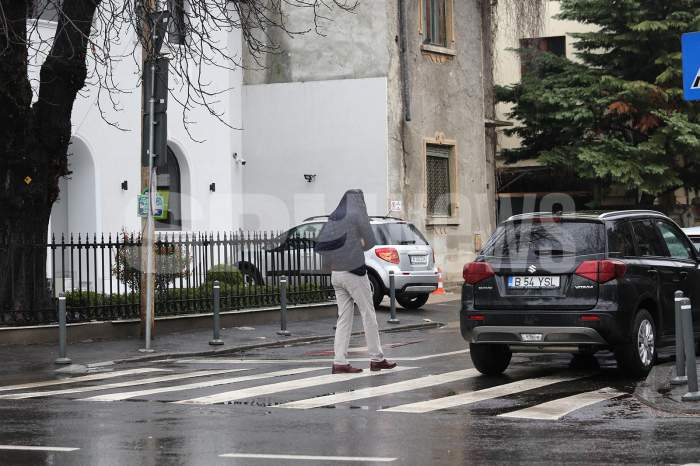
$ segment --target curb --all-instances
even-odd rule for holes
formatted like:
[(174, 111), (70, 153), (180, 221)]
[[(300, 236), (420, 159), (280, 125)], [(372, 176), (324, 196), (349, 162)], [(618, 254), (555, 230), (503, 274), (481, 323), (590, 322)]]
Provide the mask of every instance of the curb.
[[(319, 335), (317, 336), (301, 337), (275, 341), (236, 346), (215, 350), (211, 350), (184, 352), (157, 353), (150, 355), (115, 360), (111, 361), (116, 364), (147, 362), (157, 360), (186, 358), (186, 357), (209, 356), (221, 355), (237, 353), (261, 348), (286, 346), (295, 344), (328, 340), (334, 338), (334, 335)], [(429, 322), (431, 323), (414, 324), (410, 324), (383, 329), (378, 330), (381, 333), (393, 333), (410, 330), (437, 328), (446, 325), (440, 322)], [(352, 336), (363, 335), (364, 332), (352, 332)]]
[(673, 371), (675, 363), (672, 362), (653, 367), (645, 380), (637, 384), (633, 396), (643, 404), (653, 409), (667, 413), (689, 416), (700, 416), (700, 403), (696, 406), (681, 403), (663, 394), (662, 392), (670, 392), (672, 388), (670, 381)]

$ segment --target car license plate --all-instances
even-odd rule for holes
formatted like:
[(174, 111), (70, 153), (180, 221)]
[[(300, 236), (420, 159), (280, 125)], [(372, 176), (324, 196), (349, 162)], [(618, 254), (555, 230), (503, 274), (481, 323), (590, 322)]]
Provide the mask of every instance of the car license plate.
[(414, 255), (410, 256), (410, 263), (413, 265), (427, 265), (428, 263), (428, 256), (426, 255), (421, 255), (419, 256)]
[(560, 276), (508, 276), (508, 288), (531, 289), (554, 289), (560, 287)]

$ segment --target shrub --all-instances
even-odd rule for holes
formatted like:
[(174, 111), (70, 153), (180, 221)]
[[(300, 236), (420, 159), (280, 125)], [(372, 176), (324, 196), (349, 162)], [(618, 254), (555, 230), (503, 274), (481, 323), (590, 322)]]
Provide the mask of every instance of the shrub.
[(115, 294), (110, 295), (92, 291), (83, 291), (73, 290), (65, 293), (66, 302), (66, 306), (72, 308), (77, 308), (86, 306), (126, 305), (132, 302), (139, 303), (139, 296), (131, 294), (126, 295), (124, 294), (119, 295)]
[(209, 282), (219, 281), (221, 285), (236, 286), (243, 283), (243, 275), (239, 269), (235, 266), (230, 264), (219, 264), (210, 268), (207, 272), (206, 277), (206, 281)]
[[(155, 264), (155, 285), (156, 291), (164, 291), (178, 278), (186, 276), (190, 271), (191, 256), (180, 245), (172, 243), (158, 243), (154, 246)], [(116, 260), (112, 272), (116, 279), (127, 284), (130, 290), (136, 293), (140, 291), (141, 271), (141, 257), (140, 244), (134, 241), (126, 232), (122, 232), (123, 238), (123, 244), (118, 247), (116, 254)]]

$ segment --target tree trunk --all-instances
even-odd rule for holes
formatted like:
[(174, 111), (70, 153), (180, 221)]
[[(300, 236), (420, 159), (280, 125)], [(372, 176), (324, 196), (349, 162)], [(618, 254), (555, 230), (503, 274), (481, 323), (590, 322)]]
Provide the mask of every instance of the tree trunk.
[(3, 272), (0, 276), (0, 307), (5, 313), (0, 319), (0, 323), (29, 323), (36, 321), (53, 320), (55, 312), (51, 299), (50, 290), (46, 280), (47, 249), (46, 244), (46, 225), (48, 221), (48, 213), (45, 208), (43, 213), (37, 212), (28, 212), (15, 222), (8, 224), (4, 223), (0, 237), (0, 268)]
[(67, 154), (71, 135), (71, 113), (78, 91), (84, 86), (86, 77), (86, 51), (94, 13), (99, 0), (64, 0), (51, 50), (41, 68), (38, 100), (32, 105), (32, 92), (28, 77), (27, 1), (0, 0), (0, 10), (4, 15), (0, 24), (0, 133), (0, 249), (0, 312), (11, 311), (25, 320), (48, 305), (50, 296), (46, 284), (46, 240), (51, 209), (59, 194), (58, 180), (68, 174)]

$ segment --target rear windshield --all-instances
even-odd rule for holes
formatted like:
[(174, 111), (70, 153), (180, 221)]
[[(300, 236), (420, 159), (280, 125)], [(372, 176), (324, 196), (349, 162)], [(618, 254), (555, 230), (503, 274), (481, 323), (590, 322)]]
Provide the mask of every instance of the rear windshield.
[(371, 224), (378, 245), (428, 245), (427, 241), (420, 232), (414, 225), (405, 223), (388, 223), (384, 224)]
[(605, 248), (604, 237), (604, 228), (603, 223), (579, 221), (550, 221), (543, 222), (535, 221), (509, 222), (498, 227), (482, 251), (483, 255), (495, 257), (515, 257), (585, 255), (603, 253)]

